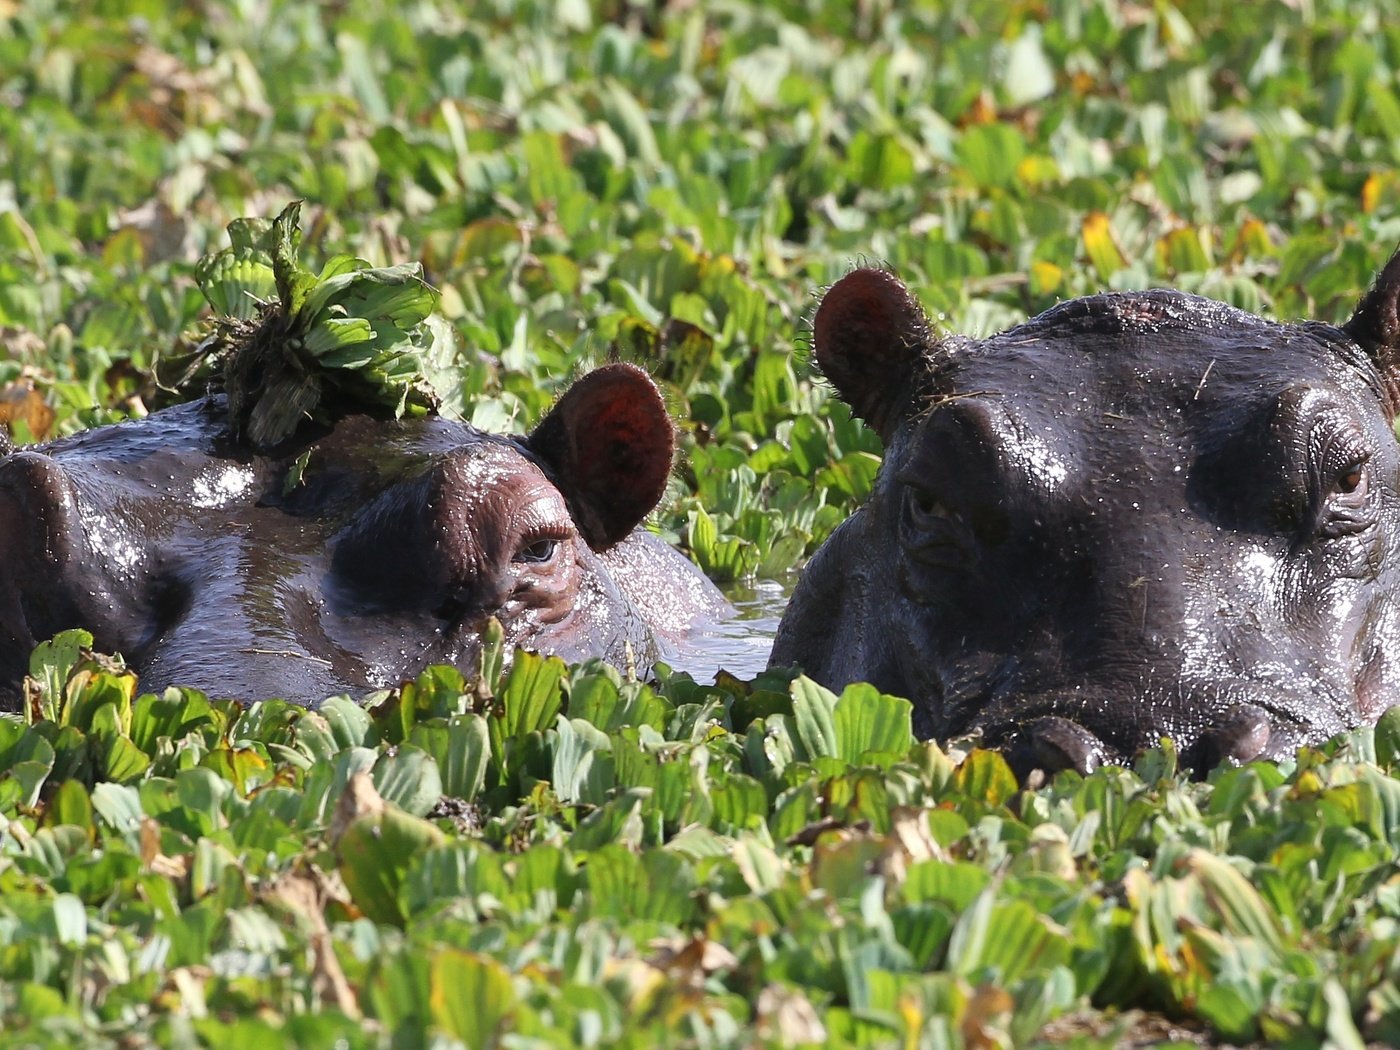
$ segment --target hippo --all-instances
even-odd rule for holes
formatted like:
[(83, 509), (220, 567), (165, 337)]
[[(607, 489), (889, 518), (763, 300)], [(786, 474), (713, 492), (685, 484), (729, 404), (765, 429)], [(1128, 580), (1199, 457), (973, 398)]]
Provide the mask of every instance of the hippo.
[(596, 656), (644, 668), (729, 609), (719, 592), (684, 556), (638, 526), (663, 493), (671, 466), (674, 431), (655, 384), (635, 366), (614, 363), (574, 382), (528, 438), (495, 435), (437, 416), (391, 420), (354, 413), (295, 437), (263, 455), (231, 437), (226, 397), (215, 395), (39, 446), (0, 451), (0, 704), (17, 705), (32, 646), (65, 628), (86, 627), (100, 650), (121, 652), (147, 690), (177, 684), (240, 700), (279, 697), (313, 706), (328, 696), (395, 686), (432, 664), (453, 664), (469, 674), (479, 668), (481, 627), (489, 616), (501, 621), (506, 643), (575, 660)]
[(1173, 290), (1099, 294), (1061, 303), (1019, 326), (986, 339), (939, 336), (899, 277), (879, 269), (853, 269), (826, 292), (813, 319), (812, 357), (836, 391), (882, 440), (885, 456), (868, 500), (836, 529), (807, 564), (777, 632), (770, 665), (799, 667), (830, 688), (861, 680), (913, 701), (916, 733), (926, 738), (976, 737), (1002, 748), (1021, 777), (1120, 763), (1169, 736), (1183, 762), (1200, 772), (1223, 762), (1274, 759), (1376, 719), (1400, 698), (1400, 451), (1394, 429), (1400, 402), (1400, 251), (1388, 262), (1347, 323), (1276, 323), (1212, 300)]

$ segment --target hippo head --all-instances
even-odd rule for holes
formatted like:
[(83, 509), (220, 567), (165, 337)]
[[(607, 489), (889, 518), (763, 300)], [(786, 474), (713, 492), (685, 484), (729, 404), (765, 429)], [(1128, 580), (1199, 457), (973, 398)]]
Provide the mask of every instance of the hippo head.
[(862, 679), (913, 700), (922, 736), (953, 736), (976, 730), (1007, 751), (1018, 770), (1090, 769), (1171, 737), (1193, 767), (1275, 756), (1375, 719), (1400, 698), (1400, 456), (1395, 434), (1400, 257), (1397, 253), (1347, 325), (1274, 323), (1210, 300), (1173, 291), (1097, 295), (1061, 304), (1021, 326), (985, 340), (935, 337), (909, 291), (889, 272), (857, 269), (829, 289), (815, 317), (813, 355), (839, 393), (885, 442), (886, 455), (870, 500), (837, 530), (809, 564), (780, 629), (771, 662), (800, 666), (831, 687)]
[(0, 699), (15, 704), (32, 645), (65, 628), (87, 627), (100, 649), (121, 651), (149, 689), (175, 683), (237, 697), (278, 696), (313, 703), (331, 694), (393, 685), (435, 662), (475, 670), (483, 622), (492, 615), (502, 621), (507, 643), (566, 656), (650, 660), (666, 637), (682, 632), (691, 616), (723, 606), (707, 583), (681, 556), (634, 529), (663, 492), (672, 459), (673, 428), (651, 379), (631, 365), (601, 367), (576, 383), (528, 438), (501, 437), (439, 418), (390, 421), (355, 415), (262, 457), (231, 441), (224, 400), (207, 399), (0, 457)]

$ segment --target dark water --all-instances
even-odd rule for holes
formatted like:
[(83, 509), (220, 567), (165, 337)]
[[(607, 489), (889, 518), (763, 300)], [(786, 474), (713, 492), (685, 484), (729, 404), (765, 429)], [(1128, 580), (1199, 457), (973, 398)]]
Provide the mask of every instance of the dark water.
[(738, 616), (723, 623), (712, 625), (688, 639), (684, 647), (670, 662), (674, 670), (686, 672), (698, 682), (711, 682), (722, 669), (747, 682), (765, 668), (777, 627), (796, 579), (796, 575), (780, 581), (759, 581), (724, 586), (721, 590), (738, 611)]

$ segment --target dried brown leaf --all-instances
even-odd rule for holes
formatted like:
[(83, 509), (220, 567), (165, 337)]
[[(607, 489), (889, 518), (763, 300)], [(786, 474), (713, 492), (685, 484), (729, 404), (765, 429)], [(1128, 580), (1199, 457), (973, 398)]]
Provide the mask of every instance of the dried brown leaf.
[(189, 873), (190, 859), (188, 855), (173, 857), (164, 854), (160, 847), (160, 825), (150, 817), (143, 817), (139, 830), (140, 857), (144, 866), (153, 873), (169, 879), (185, 879)]
[(336, 844), (348, 828), (356, 821), (364, 817), (376, 816), (384, 812), (386, 804), (375, 787), (372, 779), (367, 773), (357, 772), (350, 779), (336, 807), (328, 832), (331, 845)]
[(309, 871), (292, 871), (281, 876), (263, 894), (264, 899), (282, 906), (292, 913), (308, 934), (313, 955), (312, 976), (313, 986), (322, 1000), (333, 1005), (348, 1016), (358, 1019), (361, 1015), (357, 995), (347, 979), (335, 953), (330, 930), (325, 918), (325, 905), (335, 892), (344, 893), (344, 885), (333, 884), (320, 872), (314, 868)]
[(800, 991), (771, 983), (760, 992), (756, 1005), (758, 1029), (764, 1038), (776, 1041), (778, 1045), (785, 1047), (825, 1043), (827, 1032), (815, 1007)]
[(11, 425), (16, 421), (23, 422), (36, 439), (42, 440), (47, 437), (55, 419), (55, 413), (36, 389), (32, 381), (23, 380), (0, 387), (0, 425)]

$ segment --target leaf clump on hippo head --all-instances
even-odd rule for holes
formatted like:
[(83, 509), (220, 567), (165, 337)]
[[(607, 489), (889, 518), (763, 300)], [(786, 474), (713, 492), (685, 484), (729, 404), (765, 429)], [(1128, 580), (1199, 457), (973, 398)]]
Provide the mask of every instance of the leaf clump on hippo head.
[(238, 219), (229, 224), (230, 247), (202, 258), (195, 273), (201, 290), (217, 314), (215, 333), (199, 347), (197, 365), (220, 364), (233, 438), (263, 452), (289, 439), (306, 419), (325, 422), (354, 409), (401, 415), (439, 410), (443, 399), (434, 381), (455, 362), (456, 340), (450, 328), (435, 312), (439, 293), (425, 282), (419, 262), (378, 268), (348, 255), (333, 256), (316, 275), (298, 262), (300, 201), (291, 203), (274, 220)]
[(973, 732), (1006, 749), (1019, 770), (1091, 769), (1171, 738), (1192, 766), (1284, 756), (1296, 747), (1375, 720), (1400, 698), (1400, 446), (1393, 431), (1400, 400), (1400, 257), (1396, 254), (1345, 324), (1277, 323), (1208, 299), (1171, 290), (1100, 294), (1066, 302), (986, 340), (934, 335), (914, 297), (895, 274), (856, 269), (829, 289), (814, 319), (814, 359), (842, 397), (882, 437), (885, 457), (870, 499), (835, 531), (807, 566), (779, 629), (771, 662), (800, 666), (829, 688), (861, 680), (913, 700), (920, 734), (947, 738)]

